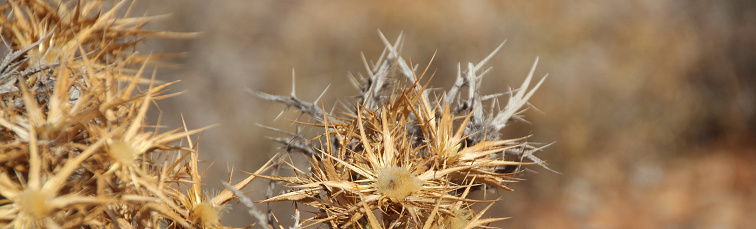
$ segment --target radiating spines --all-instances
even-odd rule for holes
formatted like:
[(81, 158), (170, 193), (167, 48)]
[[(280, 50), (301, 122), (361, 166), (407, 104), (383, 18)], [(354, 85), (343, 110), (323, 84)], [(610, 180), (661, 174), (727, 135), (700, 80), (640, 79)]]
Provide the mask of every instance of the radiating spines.
[[(518, 181), (512, 172), (502, 173), (500, 167), (519, 166), (527, 163), (505, 159), (500, 155), (507, 150), (527, 148), (523, 138), (502, 139), (482, 137), (472, 141), (471, 126), (480, 125), (482, 130), (490, 127), (483, 122), (483, 115), (475, 122), (476, 112), (458, 107), (461, 103), (448, 104), (445, 100), (450, 97), (434, 98), (427, 90), (427, 84), (421, 84), (423, 76), (413, 76), (412, 81), (389, 84), (390, 79), (403, 78), (401, 70), (397, 76), (381, 70), (392, 66), (402, 69), (396, 49), (401, 45), (399, 40), (397, 45), (389, 45), (381, 59), (391, 61), (378, 64), (364, 81), (361, 92), (352, 109), (336, 114), (325, 113), (313, 123), (299, 123), (321, 129), (321, 133), (309, 138), (296, 133), (289, 133), (290, 140), (282, 139), (278, 141), (291, 145), (285, 148), (290, 152), (309, 152), (310, 171), (303, 171), (295, 167), (296, 175), (291, 177), (273, 176), (261, 176), (267, 179), (288, 183), (290, 191), (268, 199), (263, 202), (282, 201), (293, 201), (319, 209), (319, 214), (303, 221), (307, 223), (325, 222), (335, 228), (351, 227), (357, 225), (379, 228), (393, 227), (416, 228), (447, 228), (482, 227), (501, 218), (483, 219), (480, 214), (470, 210), (472, 205), (480, 201), (466, 198), (471, 188), (484, 185), (510, 190), (506, 183)], [(305, 113), (314, 114), (297, 102), (277, 96), (264, 95), (268, 98), (302, 109)], [(308, 144), (314, 150), (294, 150), (304, 146), (295, 139), (311, 139)], [(373, 211), (380, 211), (382, 222), (377, 222)], [(474, 101), (479, 101), (478, 91), (469, 94)], [(478, 76), (473, 83), (479, 86), (480, 82)], [(479, 69), (485, 61), (472, 67)]]
[[(9, 51), (0, 63), (0, 165), (0, 200), (0, 227), (31, 228), (75, 228), (84, 227), (103, 228), (160, 227), (183, 228), (215, 228), (219, 226), (218, 217), (224, 204), (235, 197), (226, 191), (214, 196), (201, 193), (202, 171), (197, 168), (197, 148), (189, 136), (207, 128), (168, 130), (149, 124), (147, 112), (156, 101), (176, 95), (167, 91), (176, 82), (162, 83), (147, 75), (147, 69), (160, 55), (144, 55), (134, 52), (134, 46), (147, 37), (186, 37), (192, 34), (153, 32), (141, 30), (154, 17), (127, 17), (117, 15), (129, 2), (120, 0), (111, 8), (101, 1), (85, 1), (68, 3), (37, 0), (10, 0), (0, 7), (0, 34)], [(241, 189), (256, 177), (251, 176), (233, 186)], [(190, 146), (177, 145), (179, 138), (186, 138)], [(192, 190), (183, 190), (188, 184)]]

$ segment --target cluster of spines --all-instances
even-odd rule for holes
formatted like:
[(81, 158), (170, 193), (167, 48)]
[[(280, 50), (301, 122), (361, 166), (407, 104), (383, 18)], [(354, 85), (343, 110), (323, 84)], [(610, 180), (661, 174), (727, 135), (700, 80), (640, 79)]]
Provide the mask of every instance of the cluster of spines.
[[(528, 90), (533, 71), (519, 90), (509, 92), (508, 104), (500, 111), (484, 113), (482, 101), (493, 100), (507, 93), (483, 96), (479, 93), (483, 65), (491, 56), (459, 73), (455, 86), (441, 96), (432, 96), (433, 90), (420, 83), (416, 69), (399, 56), (401, 36), (394, 45), (382, 37), (387, 47), (376, 65), (368, 67), (368, 76), (354, 82), (360, 92), (358, 100), (341, 115), (326, 113), (319, 107), (296, 98), (258, 94), (264, 98), (294, 106), (314, 117), (312, 125), (324, 131), (310, 141), (298, 134), (275, 140), (287, 142), (289, 151), (301, 151), (310, 156), (310, 168), (304, 171), (292, 166), (298, 175), (291, 178), (261, 174), (274, 164), (267, 164), (245, 179), (211, 197), (203, 192), (196, 145), (189, 136), (205, 129), (160, 131), (159, 127), (146, 124), (146, 112), (153, 102), (176, 94), (166, 94), (169, 84), (142, 77), (157, 55), (141, 55), (133, 49), (145, 37), (184, 37), (191, 34), (142, 31), (143, 26), (154, 17), (118, 17), (116, 12), (127, 4), (122, 1), (105, 11), (101, 1), (80, 2), (70, 5), (39, 0), (12, 0), (0, 7), (0, 33), (8, 50), (0, 65), (0, 197), (0, 226), (21, 228), (120, 227), (216, 228), (222, 226), (219, 219), (223, 205), (236, 196), (242, 196), (239, 191), (257, 177), (288, 183), (287, 192), (269, 198), (263, 202), (290, 200), (314, 207), (320, 212), (300, 223), (298, 217), (295, 227), (324, 223), (334, 228), (362, 227), (377, 228), (479, 228), (500, 218), (482, 219), (482, 213), (471, 210), (471, 204), (482, 201), (466, 198), (473, 188), (484, 185), (507, 189), (506, 182), (518, 180), (512, 176), (526, 158), (545, 167), (532, 153), (540, 149), (526, 144), (525, 138), (501, 139), (499, 132), (511, 119), (516, 118), (542, 80), (532, 89)], [(271, 227), (273, 217), (250, 211), (263, 226)], [(173, 142), (186, 138), (187, 146), (182, 147)], [(461, 92), (464, 87), (469, 91), (465, 99)]]
[[(135, 46), (146, 37), (190, 38), (193, 34), (143, 31), (143, 26), (154, 18), (117, 16), (119, 10), (127, 6), (127, 1), (120, 1), (107, 10), (102, 1), (76, 1), (72, 4), (39, 0), (10, 0), (0, 7), (0, 34), (8, 51), (0, 64), (0, 190), (0, 228), (215, 228), (221, 226), (219, 218), (224, 204), (235, 197), (232, 192), (249, 184), (254, 175), (212, 197), (202, 192), (202, 170), (198, 168), (197, 147), (189, 136), (206, 129), (161, 131), (159, 127), (148, 125), (146, 121), (147, 110), (155, 101), (175, 95), (165, 93), (173, 83), (160, 83), (153, 78), (143, 78), (148, 68), (160, 55), (142, 55), (135, 51)], [(183, 139), (187, 145), (183, 147), (175, 142)]]
[[(300, 134), (289, 133), (290, 138), (274, 139), (287, 144), (288, 152), (301, 152), (308, 156), (310, 165), (307, 171), (291, 166), (298, 175), (291, 177), (270, 175), (261, 177), (286, 184), (286, 191), (262, 202), (292, 201), (319, 209), (318, 213), (302, 222), (305, 227), (323, 223), (333, 228), (470, 228), (483, 227), (502, 218), (482, 219), (482, 212), (474, 212), (471, 207), (474, 203), (495, 201), (472, 200), (467, 197), (473, 188), (489, 186), (510, 190), (505, 183), (520, 180), (512, 176), (520, 171), (520, 166), (526, 164), (546, 165), (532, 153), (540, 149), (527, 144), (526, 138), (503, 139), (498, 131), (525, 109), (526, 102), (543, 81), (539, 81), (532, 89), (528, 89), (535, 65), (521, 87), (515, 91), (487, 96), (481, 95), (479, 91), (484, 64), (497, 50), (478, 64), (470, 64), (465, 74), (459, 73), (455, 85), (440, 96), (433, 96), (434, 91), (420, 81), (427, 71), (416, 75), (417, 66), (411, 66), (398, 53), (402, 38), (392, 45), (381, 35), (386, 47), (377, 64), (371, 67), (366, 63), (368, 76), (351, 80), (360, 93), (356, 102), (338, 114), (327, 113), (314, 104), (303, 101), (293, 96), (278, 96), (257, 92), (261, 98), (286, 104), (312, 116), (313, 123), (305, 123), (323, 131), (309, 140)], [(496, 97), (509, 94), (508, 105), (499, 111), (483, 112), (482, 102), (488, 100), (496, 101)], [(462, 92), (466, 88), (469, 92), (463, 100)], [(523, 162), (522, 158), (528, 158), (534, 162)]]

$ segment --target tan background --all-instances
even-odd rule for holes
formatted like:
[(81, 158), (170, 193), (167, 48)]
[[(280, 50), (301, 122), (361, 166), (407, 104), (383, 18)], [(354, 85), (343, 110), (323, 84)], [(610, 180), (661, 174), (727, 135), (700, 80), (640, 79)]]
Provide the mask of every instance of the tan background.
[[(424, 67), (437, 50), (437, 56), (430, 69), (437, 70), (434, 87), (450, 87), (459, 62), (479, 61), (506, 39), (505, 48), (488, 63), (494, 68), (484, 80), (483, 93), (495, 93), (519, 86), (536, 56), (541, 56), (536, 75), (551, 75), (531, 101), (541, 112), (530, 109), (525, 116), (532, 124), (520, 123), (507, 130), (507, 136), (518, 137), (533, 133), (532, 142), (557, 142), (539, 155), (563, 176), (535, 167), (524, 176), (529, 180), (512, 185), (516, 192), (488, 192), (487, 198), (505, 198), (488, 216), (513, 218), (495, 225), (510, 228), (747, 228), (756, 225), (756, 148), (756, 90), (754, 82), (756, 49), (756, 4), (752, 1), (686, 1), (664, 0), (624, 1), (619, 0), (523, 1), (283, 1), (169, 0), (138, 2), (136, 11), (151, 15), (171, 13), (171, 17), (152, 23), (150, 29), (203, 32), (196, 40), (149, 40), (143, 49), (160, 53), (188, 51), (190, 56), (173, 61), (184, 65), (178, 69), (160, 69), (160, 79), (184, 81), (173, 89), (187, 93), (160, 103), (163, 124), (180, 127), (179, 114), (185, 115), (188, 125), (195, 128), (217, 123), (221, 126), (205, 132), (200, 149), (207, 166), (214, 161), (205, 181), (209, 191), (217, 192), (228, 168), (234, 167), (237, 180), (244, 175), (238, 171), (253, 171), (279, 150), (264, 136), (279, 136), (254, 125), (258, 123), (294, 130), (285, 119), (272, 120), (284, 106), (259, 100), (244, 92), (245, 88), (276, 94), (288, 94), (291, 88), (291, 69), (297, 70), (296, 86), (299, 97), (312, 101), (330, 84), (323, 100), (327, 107), (356, 93), (346, 79), (348, 74), (364, 73), (359, 52), (375, 61), (383, 47), (377, 34), (378, 28), (392, 40), (403, 30), (406, 37), (403, 56)], [(232, 226), (244, 226), (253, 222), (242, 205), (235, 205), (222, 220)], [(253, 198), (261, 199), (265, 189), (262, 181), (247, 189)], [(282, 212), (277, 217), (288, 221), (290, 212)]]

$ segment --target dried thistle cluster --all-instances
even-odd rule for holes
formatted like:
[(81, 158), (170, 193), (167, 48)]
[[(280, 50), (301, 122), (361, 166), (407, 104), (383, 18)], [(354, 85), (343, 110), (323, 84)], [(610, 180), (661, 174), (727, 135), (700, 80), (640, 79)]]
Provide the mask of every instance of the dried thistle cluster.
[[(186, 128), (166, 131), (146, 123), (146, 112), (153, 102), (174, 95), (166, 92), (171, 83), (163, 83), (142, 77), (148, 66), (160, 56), (139, 54), (134, 48), (141, 40), (150, 37), (182, 38), (193, 34), (143, 31), (143, 26), (155, 18), (117, 16), (117, 12), (127, 6), (124, 0), (108, 8), (100, 1), (76, 1), (72, 4), (39, 0), (10, 0), (0, 7), (0, 32), (7, 52), (0, 65), (0, 190), (0, 228), (159, 228), (214, 228), (220, 226), (219, 218), (223, 205), (234, 198), (232, 192), (245, 186), (256, 177), (252, 176), (212, 197), (201, 192), (202, 172), (199, 168), (196, 145), (189, 136), (205, 129), (190, 130)], [(174, 143), (186, 138), (186, 147)]]
[[(156, 17), (117, 16), (128, 5), (122, 0), (108, 8), (102, 1), (51, 2), (40, 0), (10, 0), (0, 7), (0, 34), (7, 51), (0, 65), (0, 228), (219, 228), (224, 206), (232, 199), (239, 197), (263, 228), (283, 227), (274, 215), (260, 213), (240, 190), (259, 177), (286, 184), (285, 191), (260, 202), (291, 201), (317, 209), (316, 213), (300, 222), (300, 211), (295, 211), (295, 228), (320, 225), (336, 228), (468, 228), (484, 227), (503, 218), (482, 218), (484, 211), (476, 212), (470, 207), (475, 203), (493, 201), (468, 199), (471, 190), (486, 186), (509, 190), (505, 183), (520, 180), (512, 176), (525, 164), (545, 164), (532, 154), (541, 149), (527, 144), (526, 138), (505, 139), (499, 132), (510, 120), (516, 119), (543, 80), (530, 89), (533, 69), (519, 89), (499, 94), (481, 95), (479, 91), (485, 63), (491, 56), (459, 73), (455, 84), (448, 92), (431, 88), (421, 81), (427, 70), (420, 74), (399, 55), (402, 37), (392, 44), (383, 37), (386, 47), (378, 62), (368, 69), (368, 75), (352, 81), (360, 92), (354, 104), (347, 105), (342, 113), (327, 112), (313, 103), (305, 102), (292, 95), (287, 97), (258, 93), (262, 98), (293, 106), (313, 117), (312, 122), (302, 123), (323, 131), (316, 136), (307, 137), (292, 133), (286, 138), (273, 138), (285, 143), (289, 152), (302, 152), (309, 160), (309, 168), (296, 168), (286, 157), (274, 158), (243, 180), (213, 195), (208, 195), (202, 191), (203, 173), (199, 167), (197, 144), (190, 136), (208, 128), (163, 130), (160, 126), (147, 124), (146, 115), (151, 103), (176, 95), (166, 92), (176, 82), (164, 83), (143, 76), (161, 56), (139, 54), (134, 47), (147, 37), (184, 38), (193, 34), (143, 31), (144, 25)], [(297, 175), (287, 178), (266, 171), (287, 162)], [(497, 99), (508, 95), (507, 105), (500, 109)], [(491, 101), (490, 112), (483, 111), (485, 101)]]
[[(418, 75), (417, 67), (409, 64), (398, 54), (402, 43), (402, 36), (393, 44), (380, 34), (387, 47), (375, 65), (369, 66), (366, 60), (367, 76), (351, 80), (360, 92), (355, 102), (346, 106), (341, 113), (326, 112), (313, 103), (305, 102), (294, 96), (278, 96), (255, 92), (261, 98), (286, 104), (312, 116), (312, 122), (297, 122), (322, 130), (319, 135), (309, 138), (297, 133), (288, 133), (289, 137), (273, 139), (286, 144), (287, 151), (305, 153), (309, 162), (309, 168), (298, 168), (288, 160), (283, 160), (295, 171), (295, 176), (259, 175), (264, 178), (285, 184), (285, 191), (261, 202), (291, 201), (317, 209), (316, 214), (296, 224), (298, 228), (324, 224), (334, 228), (479, 228), (504, 218), (482, 218), (484, 211), (476, 212), (470, 207), (475, 203), (488, 202), (495, 204), (496, 200), (476, 200), (468, 198), (470, 191), (477, 187), (488, 186), (509, 190), (505, 183), (520, 180), (512, 176), (521, 171), (520, 166), (526, 164), (538, 164), (548, 169), (540, 159), (532, 154), (541, 148), (528, 145), (525, 138), (505, 139), (499, 131), (526, 109), (527, 101), (543, 81), (545, 77), (529, 89), (535, 64), (519, 89), (500, 94), (482, 95), (479, 90), (483, 75), (489, 70), (482, 67), (501, 46), (478, 64), (469, 63), (466, 71), (458, 73), (455, 85), (446, 91), (431, 88), (420, 80), (427, 74), (427, 68)], [(508, 96), (507, 105), (501, 108), (497, 105), (500, 96)], [(484, 110), (485, 101), (490, 101), (489, 111)], [(522, 162), (525, 157), (532, 162)]]

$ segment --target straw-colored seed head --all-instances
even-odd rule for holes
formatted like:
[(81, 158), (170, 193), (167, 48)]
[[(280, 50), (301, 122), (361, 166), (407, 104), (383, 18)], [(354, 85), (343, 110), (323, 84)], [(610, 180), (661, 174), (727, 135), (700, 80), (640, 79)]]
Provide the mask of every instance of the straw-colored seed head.
[(376, 172), (376, 176), (375, 187), (377, 191), (392, 200), (395, 201), (403, 200), (408, 196), (422, 188), (422, 182), (406, 168), (398, 167), (388, 167), (380, 169)]
[(203, 228), (212, 228), (216, 227), (220, 225), (220, 218), (221, 208), (214, 206), (209, 202), (202, 202), (202, 203), (195, 205), (193, 209), (191, 210), (189, 218), (193, 220), (196, 224), (201, 226)]
[(459, 155), (459, 150), (462, 144), (458, 143), (447, 142), (447, 143), (443, 145), (443, 148), (441, 154), (441, 158), (445, 159), (447, 164), (452, 164), (456, 162), (459, 158), (462, 155)]
[(114, 161), (126, 167), (130, 167), (134, 161), (134, 155), (136, 154), (136, 150), (132, 146), (125, 142), (120, 140), (114, 140), (108, 142), (107, 147), (107, 151)]
[(454, 217), (446, 218), (445, 220), (446, 226), (451, 229), (458, 229), (465, 228), (470, 219), (471, 215), (470, 211), (466, 210), (452, 210), (453, 216)]
[(47, 215), (52, 209), (49, 203), (50, 197), (45, 193), (41, 191), (33, 190), (25, 190), (17, 195), (15, 201), (16, 204), (23, 214), (27, 215), (34, 219), (40, 219)]

